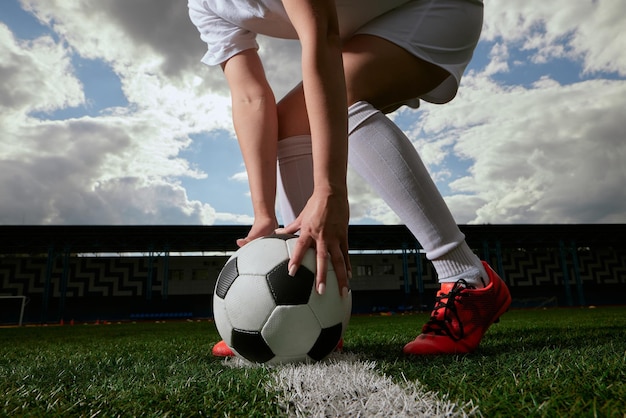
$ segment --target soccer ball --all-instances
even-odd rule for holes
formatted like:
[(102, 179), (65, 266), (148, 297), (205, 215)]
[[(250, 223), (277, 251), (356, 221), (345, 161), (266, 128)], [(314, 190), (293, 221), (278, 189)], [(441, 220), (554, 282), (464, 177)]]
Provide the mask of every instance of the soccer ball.
[(342, 299), (337, 284), (337, 280), (331, 265), (328, 270), (325, 295), (319, 295), (315, 289), (316, 253), (309, 248), (294, 278), (288, 275), (288, 262), (298, 236), (285, 234), (258, 238), (236, 251), (226, 263), (218, 277), (213, 298), (214, 319), (220, 336), (237, 355), (255, 363), (280, 363), (318, 361), (328, 356), (337, 346), (348, 324), (351, 311), (352, 293)]

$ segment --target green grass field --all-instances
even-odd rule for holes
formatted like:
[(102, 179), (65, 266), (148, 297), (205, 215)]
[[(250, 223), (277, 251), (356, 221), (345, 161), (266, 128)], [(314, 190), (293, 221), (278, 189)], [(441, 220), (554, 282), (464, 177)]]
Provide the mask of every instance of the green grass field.
[[(199, 322), (183, 322), (0, 328), (0, 416), (278, 416), (285, 414), (276, 401), (277, 394), (267, 390), (266, 382), (273, 370), (262, 367), (234, 368), (211, 356), (210, 347), (219, 338), (212, 323), (206, 320)], [(589, 416), (624, 417), (626, 409), (626, 307), (603, 307), (595, 309), (584, 308), (510, 311), (488, 332), (478, 352), (472, 355), (407, 359), (400, 354), (403, 344), (414, 337), (428, 315), (355, 316), (345, 337), (345, 351), (376, 362), (376, 371), (400, 382), (404, 379), (420, 381), (427, 390), (435, 391), (460, 405), (472, 402), (484, 417)]]

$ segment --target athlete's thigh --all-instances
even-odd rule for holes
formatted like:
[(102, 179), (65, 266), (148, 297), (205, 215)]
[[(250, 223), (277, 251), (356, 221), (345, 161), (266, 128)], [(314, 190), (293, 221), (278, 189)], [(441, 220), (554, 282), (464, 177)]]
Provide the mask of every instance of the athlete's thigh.
[(344, 46), (343, 58), (347, 89), (348, 103), (354, 103), (362, 100), (367, 101), (377, 108), (383, 110), (399, 103), (416, 98), (434, 89), (450, 75), (447, 71), (431, 63), (425, 61), (413, 55), (401, 47), (385, 39), (372, 35), (361, 34), (353, 37)]
[[(395, 107), (401, 102), (415, 98), (434, 89), (449, 76), (448, 72), (411, 54), (404, 49), (391, 42), (376, 36), (363, 34), (355, 36), (345, 43), (343, 57), (347, 91), (348, 106), (364, 99), (380, 110), (384, 110)], [(302, 84), (300, 83), (285, 96), (278, 104), (279, 139), (310, 133)]]
[(302, 83), (301, 82), (281, 99), (277, 105), (278, 119), (278, 138), (279, 140), (294, 136), (310, 134), (310, 128), (306, 108)]

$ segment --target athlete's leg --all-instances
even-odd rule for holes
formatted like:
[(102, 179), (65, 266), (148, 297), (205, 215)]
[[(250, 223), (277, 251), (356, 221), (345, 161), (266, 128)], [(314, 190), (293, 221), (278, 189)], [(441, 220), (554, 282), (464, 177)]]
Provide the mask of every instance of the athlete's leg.
[[(462, 234), (413, 146), (399, 128), (376, 108), (388, 108), (402, 101), (417, 97), (435, 88), (449, 75), (445, 70), (419, 59), (391, 42), (371, 35), (357, 35), (345, 44), (344, 61), (349, 108), (349, 123), (350, 127), (349, 154), (350, 164), (383, 198), (413, 233), (432, 259), (441, 281), (457, 280), (460, 276), (482, 287), (481, 277), (488, 280), (480, 262), (466, 245)], [(279, 103), (279, 138), (308, 134), (309, 129), (302, 91), (299, 85)], [(289, 190), (279, 190), (279, 199), (282, 207), (286, 206), (285, 200), (289, 201)], [(291, 178), (293, 172), (286, 172), (281, 168), (280, 177)], [(279, 143), (279, 151), (286, 147), (287, 141)]]
[(293, 222), (304, 208), (313, 191), (313, 167), (311, 137), (309, 134), (290, 136), (278, 142), (278, 171), (277, 196), (279, 209), (283, 224), (288, 225)]
[[(430, 319), (418, 337), (403, 348), (405, 353), (414, 355), (467, 353), (476, 349), (489, 326), (510, 306), (511, 298), (505, 283), (489, 266), (480, 262), (467, 245), (451, 214), (413, 146), (400, 129), (367, 101), (382, 108), (428, 92), (448, 75), (410, 56), (395, 45), (385, 45), (386, 41), (368, 37), (358, 37), (346, 46), (349, 52), (344, 55), (348, 85), (352, 105), (349, 109), (350, 163), (378, 192), (407, 225), (427, 252), (428, 258), (432, 260), (442, 284)], [(389, 74), (381, 64), (381, 58), (391, 68), (400, 68)], [(412, 73), (424, 78), (424, 82), (410, 78)]]
[(404, 101), (416, 98), (432, 90), (444, 81), (449, 75), (447, 71), (433, 64), (420, 59), (399, 46), (385, 39), (371, 35), (355, 35), (344, 46), (343, 56), (346, 78), (348, 101), (349, 105), (361, 101), (367, 101), (378, 109), (385, 110)]

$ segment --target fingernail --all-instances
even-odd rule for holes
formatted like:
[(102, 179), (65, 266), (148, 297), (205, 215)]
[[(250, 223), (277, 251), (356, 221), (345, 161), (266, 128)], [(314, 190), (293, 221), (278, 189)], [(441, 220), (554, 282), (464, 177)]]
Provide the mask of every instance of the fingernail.
[(291, 265), (289, 268), (288, 272), (289, 276), (294, 277), (295, 277), (296, 273), (298, 269), (299, 268), (295, 265)]
[(320, 283), (318, 286), (318, 293), (319, 295), (323, 295), (325, 293), (325, 289), (326, 287), (324, 283)]
[(345, 298), (347, 297), (349, 293), (349, 289), (347, 287), (343, 287), (342, 290), (342, 297)]

